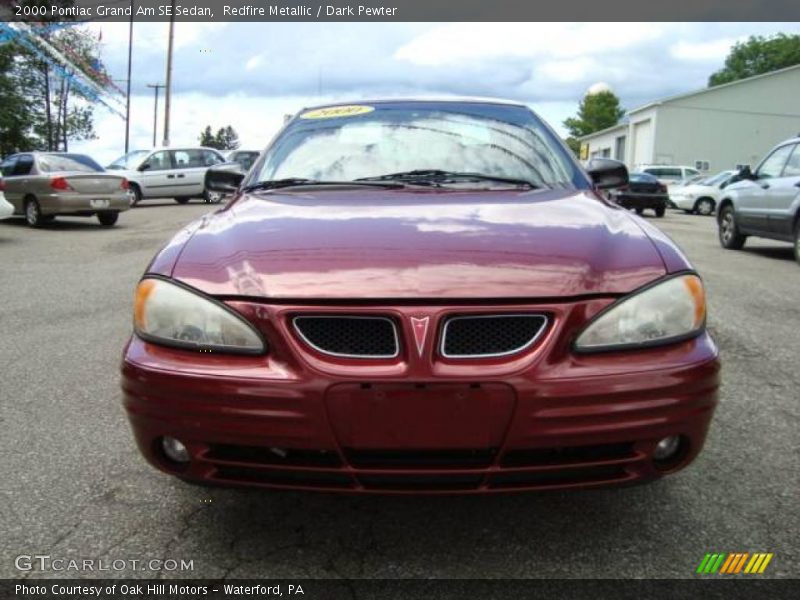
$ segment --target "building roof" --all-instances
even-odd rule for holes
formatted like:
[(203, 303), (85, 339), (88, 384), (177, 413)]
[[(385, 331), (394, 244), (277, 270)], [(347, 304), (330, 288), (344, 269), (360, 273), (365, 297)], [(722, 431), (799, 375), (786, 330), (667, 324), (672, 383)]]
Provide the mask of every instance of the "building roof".
[(588, 140), (616, 129), (627, 125), (627, 116), (667, 103), (704, 94), (726, 88), (743, 84), (764, 78), (770, 77), (790, 71), (800, 69), (800, 64), (780, 69), (761, 74), (712, 87), (708, 87), (681, 94), (670, 96), (657, 100), (627, 111), (625, 118), (618, 124), (600, 131), (595, 132), (579, 138), (580, 141)]

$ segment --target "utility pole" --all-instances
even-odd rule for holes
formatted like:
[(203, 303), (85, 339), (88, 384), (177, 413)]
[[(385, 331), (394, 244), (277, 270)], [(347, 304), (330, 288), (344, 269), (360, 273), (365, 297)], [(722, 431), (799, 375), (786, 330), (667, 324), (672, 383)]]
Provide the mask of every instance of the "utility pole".
[(164, 133), (163, 146), (168, 148), (170, 141), (169, 136), (171, 97), (172, 73), (172, 63), (175, 19), (175, 0), (171, 0), (171, 13), (169, 25), (168, 50), (167, 57), (166, 79)]
[(154, 108), (153, 136), (153, 147), (156, 147), (157, 125), (158, 105), (159, 89), (166, 87), (162, 84), (147, 84), (148, 88), (154, 88), (154, 97), (155, 101)]
[(131, 12), (129, 27), (128, 61), (127, 70), (126, 101), (125, 146), (125, 154), (129, 153), (130, 125), (130, 106), (131, 84), (132, 56), (132, 44), (134, 13), (134, 0), (131, 0), (130, 4)]

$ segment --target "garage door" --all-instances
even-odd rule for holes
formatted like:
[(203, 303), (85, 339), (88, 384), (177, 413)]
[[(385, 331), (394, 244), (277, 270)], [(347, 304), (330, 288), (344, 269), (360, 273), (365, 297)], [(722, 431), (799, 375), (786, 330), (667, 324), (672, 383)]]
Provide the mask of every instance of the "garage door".
[(651, 120), (650, 119), (634, 124), (633, 135), (633, 156), (632, 165), (649, 164), (652, 160), (652, 129)]

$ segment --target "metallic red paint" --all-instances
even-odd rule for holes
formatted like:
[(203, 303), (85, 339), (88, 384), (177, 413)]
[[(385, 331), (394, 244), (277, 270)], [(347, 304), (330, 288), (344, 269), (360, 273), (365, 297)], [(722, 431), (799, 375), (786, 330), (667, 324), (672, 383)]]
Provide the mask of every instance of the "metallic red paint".
[[(626, 293), (667, 273), (660, 243), (655, 241), (625, 211), (612, 209), (591, 193), (572, 190), (540, 190), (456, 191), (449, 189), (374, 190), (355, 187), (342, 189), (294, 189), (244, 196), (186, 231), (157, 258), (151, 269), (215, 296), (252, 296), (268, 299), (346, 300), (435, 298), (439, 299), (544, 298)], [(675, 270), (690, 268), (685, 262)]]
[[(380, 191), (356, 189), (274, 192), (242, 197), (180, 233), (154, 260), (148, 272), (171, 276), (221, 299), (251, 322), (267, 339), (271, 351), (263, 356), (225, 356), (160, 347), (133, 337), (126, 348), (121, 372), (124, 401), (140, 450), (154, 466), (181, 477), (212, 483), (372, 493), (480, 493), (620, 484), (657, 478), (690, 463), (701, 449), (717, 399), (719, 372), (717, 350), (708, 333), (680, 343), (644, 350), (581, 355), (571, 352), (572, 341), (589, 320), (616, 298), (669, 273), (691, 268), (669, 239), (589, 193), (570, 191)], [(436, 345), (445, 315), (535, 312), (551, 317), (546, 333), (519, 355), (456, 361), (440, 356)], [(304, 344), (289, 326), (292, 315), (349, 313), (387, 315), (399, 325), (402, 349), (397, 358), (377, 360), (332, 358)], [(667, 434), (685, 436), (683, 452), (674, 463), (657, 466), (651, 458), (656, 442)], [(166, 434), (185, 442), (194, 460), (184, 469), (168, 463), (157, 443)], [(419, 352), (412, 324), (428, 318), (428, 333)]]

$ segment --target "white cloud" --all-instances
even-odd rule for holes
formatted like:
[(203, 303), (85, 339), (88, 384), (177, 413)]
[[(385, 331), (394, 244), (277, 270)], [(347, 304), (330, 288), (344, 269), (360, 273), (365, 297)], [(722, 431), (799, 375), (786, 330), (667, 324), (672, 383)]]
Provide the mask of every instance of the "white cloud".
[(251, 71), (255, 69), (262, 64), (263, 60), (263, 55), (259, 54), (250, 58), (245, 64), (245, 71)]
[(715, 40), (694, 42), (688, 41), (681, 41), (675, 44), (670, 47), (670, 55), (675, 58), (680, 60), (697, 61), (722, 61), (727, 55), (731, 48), (735, 43), (744, 38), (723, 38)]
[(660, 37), (664, 31), (662, 24), (636, 23), (454, 23), (436, 27), (419, 35), (398, 49), (393, 56), (397, 59), (428, 66), (451, 64), (471, 60), (483, 60), (501, 57), (550, 57), (561, 58), (591, 55), (631, 47)]

